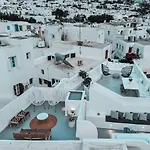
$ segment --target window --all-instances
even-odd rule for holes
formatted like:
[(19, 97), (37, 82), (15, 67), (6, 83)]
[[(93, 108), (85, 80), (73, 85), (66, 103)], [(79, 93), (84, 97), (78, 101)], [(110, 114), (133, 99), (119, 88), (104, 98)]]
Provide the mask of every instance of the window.
[(15, 24), (14, 26), (15, 32), (18, 32), (19, 31), (19, 27), (18, 24)]
[(66, 53), (65, 58), (68, 58), (69, 56), (69, 54), (67, 54)]
[(17, 65), (17, 61), (16, 56), (12, 56), (14, 57), (9, 57), (10, 63), (11, 68), (15, 68)]
[(47, 84), (49, 82), (46, 80), (44, 80), (44, 84)]
[(23, 29), (22, 26), (19, 26), (20, 31), (24, 30)]
[(15, 96), (16, 95), (17, 96), (21, 95), (24, 91), (24, 85), (21, 83), (19, 83), (13, 86)]
[(43, 79), (39, 78), (39, 84), (42, 84), (42, 80)]
[(123, 35), (123, 31), (121, 30), (120, 34)]
[(136, 53), (138, 56), (139, 54), (139, 48), (137, 48)]
[(41, 68), (41, 73), (44, 74), (44, 70), (42, 69)]
[(116, 44), (116, 48), (118, 48), (118, 44)]
[(119, 49), (121, 49), (121, 45), (119, 45)]
[(30, 30), (31, 28), (31, 26), (29, 25), (27, 25), (27, 30)]
[(122, 46), (122, 52), (124, 50), (124, 46)]
[(71, 58), (74, 58), (75, 57), (75, 53), (71, 53)]
[(52, 79), (52, 84), (56, 83), (55, 82), (55, 79)]
[(108, 36), (110, 33), (110, 31), (108, 31)]
[(130, 33), (132, 33), (132, 30), (130, 30)]
[(47, 59), (50, 60), (51, 60), (51, 56), (48, 56)]
[(30, 78), (29, 81), (30, 84), (34, 83), (33, 82), (33, 78)]
[(26, 57), (27, 59), (31, 59), (31, 53), (29, 51), (27, 54), (26, 52)]
[(50, 87), (52, 86), (50, 81), (47, 81), (47, 86)]
[(14, 94), (16, 95), (20, 95), (20, 88), (19, 84), (15, 85), (14, 86)]
[(10, 26), (7, 26), (7, 30), (10, 30)]

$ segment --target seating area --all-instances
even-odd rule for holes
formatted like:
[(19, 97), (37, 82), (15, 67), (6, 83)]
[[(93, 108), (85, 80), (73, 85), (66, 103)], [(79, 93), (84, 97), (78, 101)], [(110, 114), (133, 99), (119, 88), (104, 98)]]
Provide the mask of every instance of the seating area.
[[(127, 78), (131, 75), (133, 68), (133, 66), (126, 66), (122, 68), (121, 71), (121, 76), (125, 78)], [(101, 64), (101, 67), (103, 75), (107, 76), (111, 74), (110, 71), (109, 67), (107, 65), (103, 64)], [(118, 78), (120, 77), (118, 73), (116, 73), (112, 76), (115, 78), (115, 77)]]
[[(30, 112), (30, 117), (27, 117), (25, 121), (23, 120), (19, 123), (18, 127), (17, 125), (8, 126), (1, 132), (0, 137), (1, 140), (14, 140), (14, 138), (13, 133), (17, 133), (16, 135), (16, 137), (19, 132), (20, 134), (21, 129), (29, 129), (31, 131), (30, 129), (32, 129), (30, 125), (31, 121), (39, 115), (39, 114), (44, 113), (50, 114), (56, 117), (57, 119), (57, 123), (52, 129), (51, 128), (48, 127), (52, 125), (53, 124), (54, 126), (53, 121), (49, 120), (52, 122), (50, 124), (47, 122), (48, 120), (46, 120), (46, 126), (49, 128), (40, 128), (43, 129), (51, 129), (51, 131), (52, 137), (51, 141), (52, 140), (76, 140), (76, 127), (72, 128), (69, 127), (68, 122), (68, 117), (66, 116), (63, 108), (65, 107), (65, 103), (63, 102), (59, 103), (55, 106), (50, 105), (50, 107), (48, 102), (46, 102), (44, 103), (45, 107), (44, 109), (43, 105), (38, 106), (34, 106), (32, 103), (28, 108), (27, 108), (23, 111), (28, 112)], [(44, 135), (40, 135), (42, 136), (41, 138), (45, 139)], [(41, 125), (43, 126), (43, 121), (42, 121)], [(19, 133), (19, 137), (20, 139), (20, 135)], [(18, 114), (14, 115), (17, 116), (17, 115)], [(31, 134), (32, 135), (31, 133), (30, 138), (31, 138)], [(44, 122), (45, 124), (45, 119)], [(39, 120), (39, 122), (38, 125), (40, 122)], [(25, 135), (28, 136), (30, 135)], [(19, 110), (18, 112), (20, 112)], [(35, 110), (34, 108), (35, 107)]]
[(20, 133), (13, 133), (13, 136), (15, 140), (47, 140), (51, 139), (51, 130), (43, 129), (38, 129), (40, 130), (34, 129), (22, 129), (21, 128)]
[(120, 84), (120, 90), (122, 95), (126, 96), (139, 97), (140, 97), (140, 94), (138, 90), (126, 89), (124, 88), (123, 84)]
[(145, 113), (129, 112), (123, 112), (115, 111), (111, 111), (111, 116), (106, 116), (106, 121), (109, 122), (122, 123), (137, 124), (146, 125), (150, 125), (150, 113)]
[(27, 117), (30, 117), (30, 112), (29, 111), (25, 111), (21, 110), (19, 113), (10, 120), (9, 124), (10, 128), (12, 125), (17, 125), (18, 126), (25, 121)]

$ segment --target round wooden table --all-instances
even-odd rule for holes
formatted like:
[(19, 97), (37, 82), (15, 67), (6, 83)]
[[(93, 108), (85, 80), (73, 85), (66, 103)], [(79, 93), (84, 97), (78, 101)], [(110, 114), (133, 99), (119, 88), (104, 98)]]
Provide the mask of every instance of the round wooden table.
[(48, 114), (48, 117), (46, 119), (42, 120), (40, 120), (36, 117), (31, 120), (30, 124), (30, 128), (33, 129), (52, 129), (57, 123), (57, 119), (54, 115)]

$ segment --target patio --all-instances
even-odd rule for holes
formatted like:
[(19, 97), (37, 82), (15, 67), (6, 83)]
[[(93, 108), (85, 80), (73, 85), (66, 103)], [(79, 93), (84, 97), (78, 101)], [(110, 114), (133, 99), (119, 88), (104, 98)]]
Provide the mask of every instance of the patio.
[[(100, 80), (99, 79), (97, 83), (98, 83), (103, 86), (116, 93), (123, 96), (128, 97), (126, 96), (131, 97), (137, 97), (137, 96), (133, 90), (127, 90), (125, 91), (127, 92), (123, 91), (122, 92), (121, 85), (123, 85), (122, 78), (123, 77), (121, 77), (117, 79), (113, 78), (111, 74), (110, 76), (103, 76)], [(123, 79), (127, 80), (124, 78), (123, 78)], [(137, 83), (136, 85), (138, 86)], [(135, 80), (134, 82), (136, 82)]]
[[(38, 106), (35, 107), (35, 113), (34, 111), (34, 107), (35, 106), (31, 105), (25, 110), (30, 111), (31, 116), (27, 118), (27, 120), (23, 123), (21, 123), (19, 127), (18, 127), (14, 125), (11, 127), (6, 127), (0, 134), (0, 140), (14, 140), (13, 137), (13, 133), (19, 133), (21, 129), (30, 129), (30, 121), (40, 113), (44, 112), (50, 114), (54, 115), (57, 119), (57, 123), (56, 126), (53, 127), (51, 133), (52, 131), (52, 140), (76, 140), (75, 133), (76, 135), (76, 128), (70, 128), (68, 125), (68, 118), (67, 118), (62, 110), (64, 103), (58, 104), (55, 109), (55, 106), (51, 106), (49, 107), (49, 105), (46, 101), (44, 104), (45, 105)], [(48, 106), (49, 108), (48, 110)], [(55, 110), (56, 108), (56, 112)], [(45, 106), (45, 109), (44, 107)]]

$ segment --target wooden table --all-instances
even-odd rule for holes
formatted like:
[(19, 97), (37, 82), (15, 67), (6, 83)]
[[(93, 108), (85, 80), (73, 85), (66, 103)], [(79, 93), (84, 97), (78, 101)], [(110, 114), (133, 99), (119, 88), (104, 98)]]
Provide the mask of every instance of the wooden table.
[(30, 128), (33, 129), (52, 129), (57, 123), (57, 119), (54, 115), (48, 114), (48, 117), (44, 120), (38, 120), (37, 117), (33, 118), (30, 123)]

